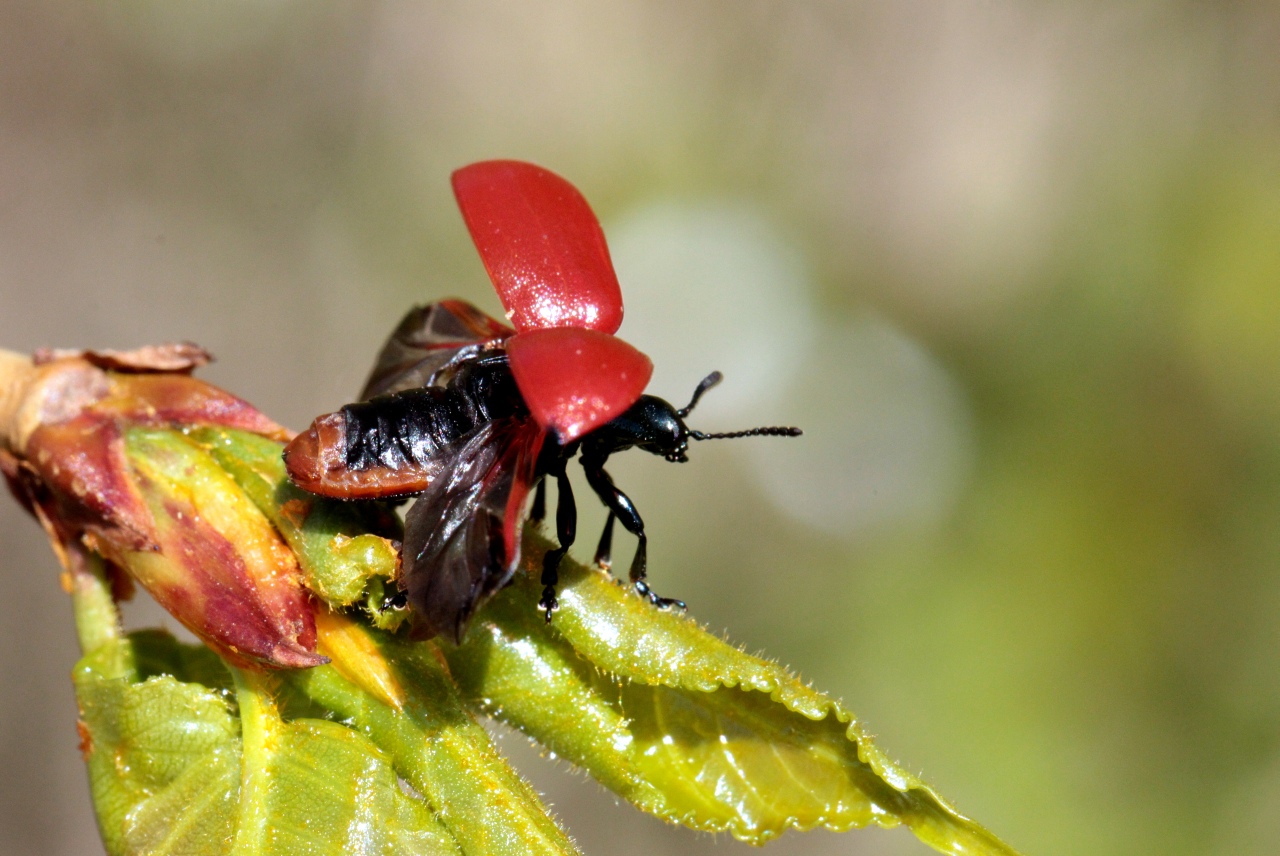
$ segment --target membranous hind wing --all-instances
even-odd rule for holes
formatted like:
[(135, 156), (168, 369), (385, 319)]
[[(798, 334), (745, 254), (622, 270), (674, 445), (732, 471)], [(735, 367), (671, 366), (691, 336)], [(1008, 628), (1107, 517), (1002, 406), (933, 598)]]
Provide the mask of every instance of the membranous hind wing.
[(378, 395), (439, 384), (450, 368), (462, 360), (475, 355), (492, 343), (501, 342), (516, 332), (464, 300), (447, 299), (410, 310), (386, 342), (360, 395), (362, 401)]
[(535, 478), (536, 465), (545, 434), (534, 421), (524, 416), (488, 422), (467, 436), (407, 514), (402, 559), (402, 579), (425, 636), (444, 635), (459, 642), (475, 610), (508, 581), (517, 569), (528, 495)]

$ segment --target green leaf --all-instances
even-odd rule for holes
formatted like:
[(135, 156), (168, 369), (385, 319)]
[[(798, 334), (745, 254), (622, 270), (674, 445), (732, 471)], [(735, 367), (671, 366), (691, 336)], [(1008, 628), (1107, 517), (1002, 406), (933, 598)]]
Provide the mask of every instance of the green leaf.
[[(961, 816), (922, 782), (884, 757), (845, 708), (806, 686), (779, 665), (746, 655), (676, 613), (659, 612), (602, 574), (564, 563), (559, 611), (549, 627), (535, 608), (540, 591), (535, 570), (547, 545), (532, 536), (526, 540), (526, 570), (481, 612), (462, 647), (409, 643), (372, 632), (367, 635), (413, 700), (397, 707), (359, 688), (360, 678), (329, 667), (294, 673), (288, 680), (304, 697), (350, 721), (393, 756), (398, 771), (427, 799), (468, 852), (504, 852), (492, 842), (519, 842), (510, 852), (563, 852), (571, 846), (546, 818), (535, 795), (498, 759), (485, 735), (457, 702), (458, 685), (472, 706), (513, 724), (647, 812), (700, 830), (723, 831), (758, 844), (791, 829), (908, 825), (924, 843), (954, 854), (1013, 854), (1010, 849), (980, 826)], [(327, 527), (351, 506), (315, 499), (302, 520), (285, 509), (295, 499), (280, 462), (279, 445), (256, 436), (222, 429), (196, 433), (293, 545), (305, 569), (343, 566), (330, 555), (358, 530), (358, 521), (346, 519), (339, 531)], [(434, 658), (443, 649), (453, 675), (442, 672)], [(494, 802), (490, 790), (515, 796)], [(374, 584), (391, 577), (382, 565)]]
[[(347, 669), (328, 667), (291, 673), (288, 682), (308, 702), (347, 719), (392, 756), (397, 772), (421, 794), (468, 854), (577, 853), (571, 842), (554, 823), (539, 798), (497, 752), (483, 728), (475, 721), (443, 668), (435, 645), (399, 642), (331, 615), (318, 616), (322, 651)], [(380, 610), (387, 580), (395, 574), (396, 554), (385, 539), (360, 533), (377, 520), (377, 504), (331, 502), (296, 490), (286, 479), (279, 444), (245, 432), (203, 428), (192, 433), (280, 531), (295, 553), (312, 590), (353, 592), (368, 586), (364, 612), (376, 626), (402, 622), (405, 613)], [(378, 681), (369, 680), (368, 671), (384, 661)], [(340, 641), (359, 649), (345, 657)]]
[(227, 690), (190, 681), (197, 676), (212, 677), (223, 687), (231, 679), (206, 649), (181, 645), (166, 634), (150, 631), (101, 643), (77, 665), (74, 678), (80, 708), (83, 747), (104, 842), (111, 856), (198, 854), (379, 854), (458, 853), (457, 845), (422, 801), (403, 792), (388, 757), (365, 737), (336, 723), (304, 719), (284, 722), (258, 680), (236, 679), (241, 722)]
[[(649, 813), (699, 830), (728, 831), (742, 840), (761, 844), (788, 829), (907, 825), (925, 844), (952, 854), (1014, 854), (982, 827), (958, 814), (923, 782), (885, 758), (846, 708), (806, 686), (780, 666), (743, 653), (676, 613), (658, 611), (604, 574), (565, 563), (561, 570), (560, 609), (549, 626), (534, 607), (540, 587), (534, 574), (522, 574), (482, 612), (461, 647), (446, 650), (454, 677), (473, 704), (520, 729)], [(546, 547), (529, 538), (527, 552), (535, 559)]]
[[(405, 642), (347, 621), (340, 632), (333, 629), (331, 620), (322, 623), (322, 648), (335, 665), (287, 673), (286, 679), (297, 691), (343, 718), (390, 754), (398, 773), (426, 800), (466, 853), (487, 856), (562, 856), (579, 852), (551, 818), (537, 795), (500, 756), (483, 727), (472, 717), (443, 665), (443, 659), (433, 642)], [(358, 656), (345, 654), (336, 641), (358, 648)], [(379, 674), (375, 680), (369, 676), (371, 663)]]
[(82, 748), (89, 769), (91, 789), (104, 842), (109, 854), (210, 854), (223, 852), (234, 827), (240, 751), (238, 729), (224, 696), (209, 689), (168, 677), (144, 678), (140, 672), (134, 639), (108, 640), (82, 659), (74, 671), (74, 683), (80, 709)]
[(387, 756), (366, 738), (348, 728), (323, 720), (299, 719), (287, 723), (279, 717), (272, 695), (273, 680), (258, 674), (235, 671), (242, 726), (243, 748), (241, 783), (243, 791), (232, 856), (267, 856), (271, 854), (374, 854), (457, 853), (458, 848), (422, 801), (403, 793)]
[(401, 538), (400, 520), (381, 502), (331, 502), (294, 487), (286, 477), (281, 444), (251, 432), (219, 427), (205, 427), (192, 430), (189, 436), (204, 447), (275, 526), (297, 556), (307, 587), (333, 606), (347, 606), (362, 600), (367, 618), (380, 629), (396, 629), (408, 615), (405, 611), (386, 610), (381, 607), (391, 594), (398, 561), (397, 552), (389, 538)]
[[(906, 825), (924, 842), (946, 853), (1015, 856), (1012, 851), (878, 751), (850, 713), (776, 664), (746, 655), (677, 614), (660, 612), (604, 575), (565, 563), (557, 621), (549, 626), (536, 608), (544, 542), (528, 537), (525, 571), (481, 612), (461, 647), (416, 641), (368, 627), (394, 628), (406, 613), (382, 608), (396, 575), (399, 524), (385, 503), (335, 503), (301, 492), (287, 482), (277, 441), (230, 428), (156, 426), (151, 403), (127, 400), (146, 424), (133, 424), (112, 409), (48, 427), (31, 472), (44, 486), (15, 481), (49, 532), (66, 571), (84, 656), (74, 673), (83, 749), (104, 841), (110, 856), (444, 853), (466, 856), (567, 856), (578, 852), (529, 786), (503, 760), (472, 713), (478, 709), (509, 721), (644, 809), (667, 820), (761, 844), (789, 829)], [(102, 557), (129, 573), (212, 648), (185, 646), (159, 630), (122, 635)], [(134, 378), (133, 385), (199, 404), (216, 395)], [(278, 436), (283, 433), (255, 412), (239, 422)], [(235, 401), (193, 413), (220, 418)], [(330, 607), (363, 613), (363, 624)]]

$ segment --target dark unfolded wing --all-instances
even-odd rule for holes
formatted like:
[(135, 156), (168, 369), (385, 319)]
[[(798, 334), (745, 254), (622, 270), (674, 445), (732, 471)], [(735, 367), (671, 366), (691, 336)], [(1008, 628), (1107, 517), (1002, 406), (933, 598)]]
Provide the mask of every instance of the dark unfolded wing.
[(360, 395), (360, 401), (379, 395), (432, 385), (439, 374), (461, 357), (469, 356), (489, 343), (502, 340), (512, 335), (515, 331), (465, 301), (454, 299), (447, 299), (410, 310), (386, 342)]
[(520, 538), (528, 494), (534, 482), (536, 464), (545, 434), (531, 418), (519, 417), (488, 422), (466, 438), (408, 512), (402, 556), (404, 578), (410, 603), (419, 617), (420, 628), (427, 636), (444, 635), (459, 642), (475, 610), (510, 579), (519, 561)]

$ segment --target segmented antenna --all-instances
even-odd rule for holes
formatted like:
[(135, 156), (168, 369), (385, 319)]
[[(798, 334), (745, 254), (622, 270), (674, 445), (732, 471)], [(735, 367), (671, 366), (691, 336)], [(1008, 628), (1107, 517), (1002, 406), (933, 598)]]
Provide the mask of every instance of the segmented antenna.
[(698, 384), (688, 405), (678, 410), (677, 413), (681, 418), (687, 417), (694, 408), (700, 399), (707, 391), (722, 381), (723, 375), (718, 371), (713, 371)]
[(698, 431), (690, 431), (689, 436), (697, 440), (722, 439), (728, 439), (752, 436), (782, 436), (793, 437), (802, 435), (802, 430), (797, 427), (769, 426), (734, 432), (720, 433), (706, 433)]
[[(706, 433), (694, 430), (689, 431), (689, 436), (696, 440), (721, 439), (727, 439), (754, 436), (799, 436), (803, 433), (800, 428), (792, 427), (770, 426), (735, 432), (721, 433)], [(723, 375), (718, 371), (713, 371), (698, 384), (688, 405), (678, 410), (677, 414), (682, 418), (688, 416), (700, 399), (707, 391), (722, 381)]]

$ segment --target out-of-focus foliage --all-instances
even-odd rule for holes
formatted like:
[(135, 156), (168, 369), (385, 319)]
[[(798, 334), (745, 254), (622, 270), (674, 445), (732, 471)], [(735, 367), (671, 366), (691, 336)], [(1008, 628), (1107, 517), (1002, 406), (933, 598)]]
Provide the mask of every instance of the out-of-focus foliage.
[[(5, 4), (0, 32), (0, 304), (0, 344), (22, 350), (71, 342), (123, 347), (164, 339), (196, 339), (224, 358), (208, 374), (298, 427), (351, 398), (380, 342), (408, 304), (452, 293), (497, 308), (447, 191), (448, 170), (484, 156), (528, 157), (570, 176), (603, 216), (629, 308), (621, 333), (656, 360), (655, 393), (681, 399), (710, 368), (726, 370), (726, 383), (699, 408), (704, 431), (784, 421), (808, 432), (792, 447), (702, 444), (685, 468), (619, 457), (612, 471), (646, 517), (655, 587), (689, 602), (694, 615), (852, 700), (897, 755), (921, 763), (939, 789), (1031, 854), (1270, 856), (1280, 835), (1280, 692), (1274, 679), (1280, 599), (1280, 389), (1276, 246), (1280, 246), (1280, 12), (1274, 4), (925, 2), (704, 3), (234, 4), (81, 5), (32, 0)], [(63, 677), (74, 656), (61, 624), (45, 546), (13, 509), (0, 506), (6, 587), (3, 739), (0, 832), (15, 847), (82, 854), (92, 839)], [(718, 852), (736, 845), (667, 835), (550, 776), (537, 778), (589, 852)], [(37, 743), (63, 754), (60, 767), (32, 766)], [(892, 853), (894, 836), (859, 836), (868, 853)]]

